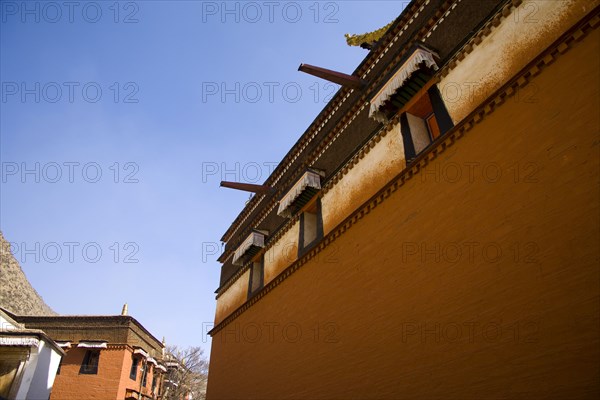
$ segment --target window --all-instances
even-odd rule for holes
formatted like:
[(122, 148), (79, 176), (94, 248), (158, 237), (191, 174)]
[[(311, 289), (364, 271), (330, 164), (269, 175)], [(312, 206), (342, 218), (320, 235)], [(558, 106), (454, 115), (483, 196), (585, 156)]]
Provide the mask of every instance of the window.
[(379, 102), (384, 101), (372, 115), (373, 118), (381, 122), (387, 122), (400, 111), (411, 107), (411, 104), (415, 104), (415, 99), (421, 99), (423, 93), (425, 93), (434, 74), (432, 69), (424, 66), (420, 66), (415, 70), (405, 82), (394, 90), (393, 94), (378, 100)]
[(264, 270), (264, 254), (260, 259), (253, 262), (251, 267), (250, 274), (250, 279), (249, 286), (248, 297), (250, 297), (259, 290), (263, 288)]
[(316, 198), (313, 202), (306, 207), (300, 217), (300, 230), (298, 247), (299, 257), (314, 245), (317, 241), (323, 237), (323, 227), (321, 213), (321, 203), (319, 198)]
[(130, 379), (135, 381), (137, 378), (137, 374), (139, 362), (139, 358), (135, 357), (132, 357), (132, 363), (130, 373)]
[(100, 352), (97, 350), (87, 350), (80, 368), (80, 374), (98, 374), (98, 368)]
[(307, 211), (305, 211), (302, 216), (303, 220), (303, 225), (304, 231), (301, 239), (303, 240), (302, 246), (305, 248), (309, 246), (317, 237), (317, 214)]
[(153, 374), (152, 385), (152, 389), (151, 389), (153, 393), (156, 393), (157, 379), (156, 373), (154, 376)]
[(258, 230), (254, 230), (250, 234), (239, 246), (234, 253), (233, 262), (234, 265), (243, 265), (257, 255), (264, 246), (265, 238), (268, 232)]
[(412, 147), (414, 151), (413, 157), (409, 157), (414, 159), (414, 155), (421, 153), (432, 141), (431, 135), (428, 128), (428, 125), (425, 119), (417, 116), (408, 112), (404, 114), (406, 121), (402, 128), (412, 142)]
[(30, 348), (23, 346), (0, 346), (0, 399), (8, 399), (11, 393), (19, 383), (20, 378), (22, 375), (23, 368), (30, 354)]
[(434, 113), (432, 113), (427, 117), (425, 119), (426, 123), (432, 139), (433, 140), (437, 139), (440, 135), (440, 128)]
[(148, 369), (149, 368), (147, 364), (143, 364), (142, 367), (142, 380), (141, 385), (142, 387), (146, 387), (146, 384)]
[(300, 214), (300, 229), (298, 243), (298, 256), (300, 257), (320, 239), (323, 237), (323, 226), (321, 214), (321, 203), (319, 194), (321, 189), (321, 178), (325, 175), (324, 171), (309, 168), (281, 199), (279, 203), (278, 215), (285, 218), (289, 218)]
[(411, 102), (408, 109), (400, 115), (400, 120), (406, 159), (408, 162), (413, 159), (425, 149), (435, 140), (450, 129), (452, 128), (453, 124), (447, 112), (437, 88), (434, 84), (425, 92)]
[(435, 140), (453, 127), (453, 123), (445, 107), (434, 78), (439, 60), (439, 56), (434, 50), (430, 49), (422, 43), (417, 43), (407, 53), (403, 61), (397, 69), (387, 80), (370, 101), (369, 116), (379, 122), (387, 123), (396, 115), (400, 116), (401, 129), (405, 153), (405, 158), (407, 162), (411, 161)]
[(277, 214), (282, 217), (289, 218), (296, 214), (304, 209), (306, 205), (312, 201), (314, 197), (321, 189), (321, 176), (324, 175), (323, 171), (308, 169), (301, 177), (288, 191), (280, 201)]

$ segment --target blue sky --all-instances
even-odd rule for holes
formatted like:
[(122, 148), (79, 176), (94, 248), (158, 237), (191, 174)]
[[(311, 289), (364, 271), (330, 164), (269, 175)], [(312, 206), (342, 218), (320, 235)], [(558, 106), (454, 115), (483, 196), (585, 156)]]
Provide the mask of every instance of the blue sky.
[(249, 194), (218, 187), (221, 179), (261, 184), (335, 92), (336, 86), (297, 71), (300, 62), (351, 73), (367, 54), (366, 50), (345, 45), (344, 33), (362, 33), (379, 28), (397, 17), (408, 2), (394, 1), (203, 2), (191, 1), (74, 2), (0, 1), (0, 9), (0, 130), (1, 160), (0, 227), (33, 286), (53, 309), (61, 314), (118, 314), (126, 301), (131, 314), (158, 337), (181, 346), (202, 345), (208, 353), (211, 344), (205, 334), (213, 320), (220, 268), (216, 252), (221, 236), (243, 207)]

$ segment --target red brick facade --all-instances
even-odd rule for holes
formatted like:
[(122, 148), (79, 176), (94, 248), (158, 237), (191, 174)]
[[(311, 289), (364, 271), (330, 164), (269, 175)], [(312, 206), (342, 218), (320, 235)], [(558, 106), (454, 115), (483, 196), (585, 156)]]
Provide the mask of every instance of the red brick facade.
[[(133, 317), (121, 315), (119, 316), (56, 316), (48, 317), (14, 316), (18, 321), (28, 327), (42, 329), (52, 338), (64, 346), (65, 353), (55, 380), (50, 400), (79, 400), (83, 399), (112, 400), (137, 399), (160, 399), (163, 388), (165, 367), (161, 365), (163, 354), (163, 344), (154, 337), (138, 322)], [(98, 354), (97, 362), (92, 363), (92, 368), (83, 368), (87, 352)], [(133, 359), (137, 360), (135, 379), (131, 379)], [(145, 370), (147, 371), (145, 385), (141, 385)], [(153, 382), (156, 378), (155, 386), (153, 391)]]
[(56, 378), (52, 393), (51, 400), (109, 399), (127, 399), (126, 394), (133, 392), (139, 393), (150, 398), (157, 398), (152, 392), (152, 384), (154, 376), (158, 377), (155, 393), (158, 394), (161, 388), (162, 374), (156, 370), (152, 363), (146, 363), (149, 367), (145, 387), (141, 386), (143, 373), (141, 368), (143, 364), (141, 357), (137, 369), (136, 380), (131, 380), (130, 375), (133, 359), (133, 348), (125, 345), (109, 345), (107, 349), (100, 350), (100, 355), (97, 374), (81, 374), (80, 369), (87, 349), (77, 348), (68, 349), (61, 363), (60, 373)]

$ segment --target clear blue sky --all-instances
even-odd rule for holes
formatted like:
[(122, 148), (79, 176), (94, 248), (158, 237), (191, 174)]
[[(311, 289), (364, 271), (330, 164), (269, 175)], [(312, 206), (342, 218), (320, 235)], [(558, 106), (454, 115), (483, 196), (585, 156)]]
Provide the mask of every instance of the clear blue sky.
[(53, 309), (61, 314), (118, 314), (126, 301), (131, 314), (158, 337), (182, 346), (202, 345), (208, 353), (211, 344), (204, 334), (213, 320), (220, 268), (215, 250), (223, 233), (244, 206), (248, 194), (218, 187), (220, 179), (261, 183), (313, 120), (336, 89), (329, 83), (296, 71), (302, 62), (351, 73), (368, 52), (345, 44), (343, 33), (362, 33), (382, 27), (398, 16), (407, 3), (399, 1), (283, 2), (212, 2), (190, 1), (79, 2), (71, 7), (63, 2), (1, 1), (0, 76), (2, 83), (0, 121), (2, 169), (0, 227), (8, 241), (16, 243), (15, 254), (31, 283)]

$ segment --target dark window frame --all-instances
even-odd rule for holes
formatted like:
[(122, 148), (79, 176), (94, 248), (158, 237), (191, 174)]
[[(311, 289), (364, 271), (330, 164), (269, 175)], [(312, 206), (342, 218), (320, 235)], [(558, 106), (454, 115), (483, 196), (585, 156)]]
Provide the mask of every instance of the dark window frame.
[[(264, 286), (264, 252), (258, 261), (253, 261), (249, 269), (250, 273), (249, 279), (248, 294), (248, 298), (252, 297), (256, 293), (260, 291)], [(259, 277), (259, 283), (258, 287), (253, 290), (252, 289), (254, 285), (254, 279), (255, 273), (254, 275), (255, 268), (259, 268), (260, 272)]]
[(153, 374), (151, 390), (154, 394), (155, 393), (157, 384), (157, 375), (155, 374)]
[(433, 110), (440, 132), (440, 137), (454, 127), (454, 124), (449, 114), (442, 97), (436, 84), (434, 84), (429, 88), (428, 93), (432, 106)]
[(100, 350), (87, 349), (79, 371), (80, 374), (84, 374), (93, 375), (98, 374), (99, 361), (100, 357)]
[(142, 372), (142, 376), (141, 387), (145, 388), (147, 384), (147, 380), (148, 370), (149, 368), (147, 363), (143, 363), (142, 366), (143, 370)]
[(298, 242), (298, 258), (302, 257), (305, 254), (311, 249), (323, 238), (324, 234), (323, 228), (322, 209), (321, 198), (319, 197), (315, 200), (316, 212), (316, 237), (310, 242), (306, 244), (304, 243), (305, 229), (305, 223), (306, 225), (305, 216), (306, 211), (302, 211), (300, 218), (300, 222)]
[[(454, 125), (450, 117), (440, 93), (437, 85), (433, 84), (422, 96), (428, 96), (432, 107), (432, 113), (428, 114), (424, 121), (429, 134), (430, 140), (429, 144), (417, 154), (408, 120), (406, 111), (400, 115), (401, 132), (405, 151), (405, 158), (408, 164), (434, 142), (445, 135)], [(427, 118), (431, 118), (432, 114), (435, 119), (439, 129), (439, 135), (436, 139), (432, 133)]]
[(139, 358), (134, 356), (132, 356), (132, 364), (130, 370), (130, 374), (129, 376), (131, 380), (136, 381), (137, 379), (137, 374), (139, 367)]

